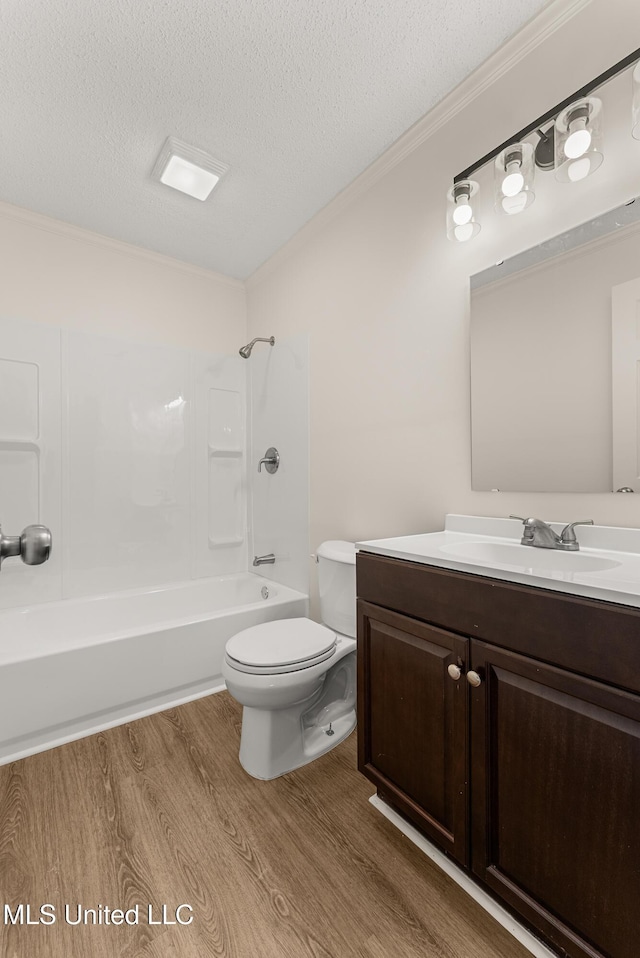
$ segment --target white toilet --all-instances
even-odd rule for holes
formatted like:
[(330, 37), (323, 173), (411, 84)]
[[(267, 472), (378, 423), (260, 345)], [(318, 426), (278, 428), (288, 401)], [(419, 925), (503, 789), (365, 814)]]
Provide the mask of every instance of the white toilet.
[(305, 617), (270, 621), (237, 633), (226, 644), (223, 674), (229, 693), (244, 706), (239, 761), (249, 774), (258, 779), (273, 779), (309, 762), (333, 748), (348, 736), (356, 725), (356, 611), (355, 548), (353, 543), (336, 540), (323, 543), (317, 551), (321, 617), (323, 626)]

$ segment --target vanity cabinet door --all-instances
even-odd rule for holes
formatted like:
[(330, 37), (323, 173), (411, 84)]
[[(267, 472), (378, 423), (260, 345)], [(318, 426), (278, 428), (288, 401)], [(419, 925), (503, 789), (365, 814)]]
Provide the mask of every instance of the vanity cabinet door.
[[(442, 848), (463, 864), (467, 864), (467, 791), (468, 687), (464, 677), (468, 640), (458, 635), (360, 600), (358, 604), (358, 678), (359, 770), (378, 786), (379, 793), (415, 823)], [(449, 666), (461, 669), (457, 681), (448, 673)]]
[(470, 693), (472, 771), (472, 867), (474, 872), (563, 953), (575, 958), (638, 958), (638, 907), (640, 900), (640, 697), (554, 667), (474, 640), (471, 644), (471, 667), (479, 674), (482, 683)]

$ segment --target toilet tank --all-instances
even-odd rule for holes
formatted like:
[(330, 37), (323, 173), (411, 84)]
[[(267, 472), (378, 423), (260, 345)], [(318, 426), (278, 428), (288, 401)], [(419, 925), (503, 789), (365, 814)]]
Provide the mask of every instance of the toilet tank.
[(344, 635), (354, 637), (356, 633), (356, 570), (355, 559), (356, 551), (354, 543), (340, 540), (331, 540), (321, 544), (317, 550), (318, 576), (321, 620), (328, 627)]

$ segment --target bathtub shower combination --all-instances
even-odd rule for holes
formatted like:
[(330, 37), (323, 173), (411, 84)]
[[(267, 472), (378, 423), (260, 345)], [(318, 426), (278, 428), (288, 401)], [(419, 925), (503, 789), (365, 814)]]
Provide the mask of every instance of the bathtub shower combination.
[(263, 622), (307, 615), (308, 596), (253, 574), (237, 573), (155, 588), (68, 600), (0, 611), (0, 765), (122, 723), (224, 689), (222, 672), (225, 644), (235, 633)]
[[(222, 673), (225, 644), (234, 634), (272, 619), (300, 618), (308, 613), (308, 344), (305, 336), (276, 343), (274, 337), (258, 337), (237, 351), (213, 353), (155, 342), (120, 339), (17, 317), (0, 317), (0, 764), (225, 688)], [(260, 457), (275, 437), (287, 453), (278, 475), (257, 468)], [(268, 577), (249, 570), (254, 550), (273, 563), (274, 544), (278, 543), (277, 565), (267, 565)]]

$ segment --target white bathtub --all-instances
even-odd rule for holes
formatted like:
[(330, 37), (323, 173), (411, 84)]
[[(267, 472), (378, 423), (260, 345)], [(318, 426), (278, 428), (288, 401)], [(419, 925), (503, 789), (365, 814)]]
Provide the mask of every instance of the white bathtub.
[(307, 615), (308, 596), (253, 574), (243, 573), (198, 580), (149, 590), (138, 590), (0, 611), (0, 765), (13, 760), (216, 691), (224, 687), (221, 672), (225, 643), (234, 633), (264, 621)]

